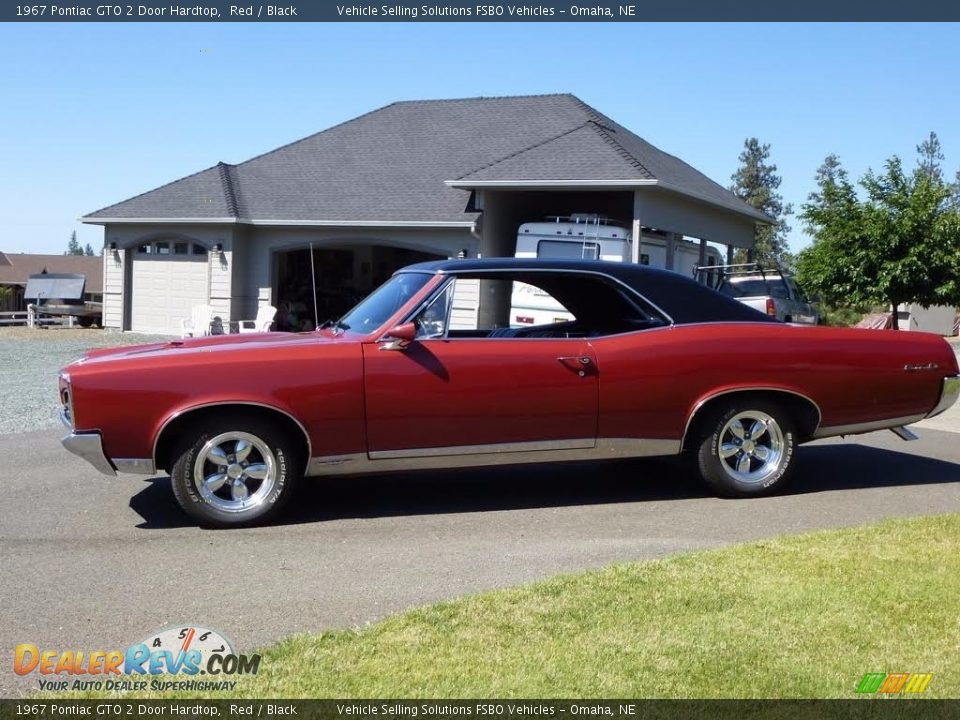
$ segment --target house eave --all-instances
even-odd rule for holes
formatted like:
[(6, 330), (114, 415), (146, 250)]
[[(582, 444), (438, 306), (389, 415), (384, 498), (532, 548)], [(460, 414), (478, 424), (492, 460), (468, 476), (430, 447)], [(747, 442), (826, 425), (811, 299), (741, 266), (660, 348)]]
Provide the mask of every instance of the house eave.
[(698, 193), (655, 179), (603, 180), (475, 180), (456, 179), (444, 181), (448, 187), (460, 189), (508, 189), (513, 188), (527, 190), (559, 188), (574, 189), (637, 189), (645, 187), (656, 187), (689, 197), (723, 211), (737, 214), (765, 224), (773, 224), (773, 220), (759, 211), (732, 208), (719, 204), (713, 200)]
[(102, 225), (113, 224), (149, 225), (192, 224), (214, 225), (235, 224), (258, 226), (288, 226), (333, 227), (362, 227), (397, 228), (414, 227), (437, 228), (474, 227), (474, 220), (454, 221), (416, 221), (394, 220), (302, 220), (217, 218), (137, 218), (115, 217), (80, 217), (79, 222), (86, 224)]

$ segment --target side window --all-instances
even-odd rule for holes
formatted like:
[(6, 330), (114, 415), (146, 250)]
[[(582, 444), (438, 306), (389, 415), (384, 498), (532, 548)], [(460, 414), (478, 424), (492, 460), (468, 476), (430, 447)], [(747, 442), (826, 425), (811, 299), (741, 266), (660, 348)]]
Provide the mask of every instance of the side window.
[(500, 272), (460, 274), (446, 283), (412, 318), (417, 328), (417, 338), (422, 340), (437, 339), (445, 340), (556, 339), (598, 337), (659, 327), (669, 322), (613, 282), (596, 277), (592, 274), (578, 275), (571, 273), (526, 271), (511, 275)]
[(455, 289), (456, 281), (455, 278), (445, 285), (439, 294), (435, 295), (426, 307), (413, 319), (417, 329), (417, 339), (434, 339), (446, 336)]
[(786, 281), (790, 290), (791, 294), (795, 300), (806, 303), (808, 301), (804, 293), (792, 278)]
[(539, 286), (517, 281), (512, 283), (511, 309), (508, 323), (509, 327), (518, 328), (568, 322), (574, 320), (574, 316), (568, 309), (547, 291)]
[(569, 240), (543, 240), (538, 243), (537, 256), (541, 258), (586, 259), (599, 259), (600, 247), (598, 243), (592, 242)]
[(788, 289), (787, 280), (778, 281), (774, 280), (769, 283), (770, 291), (770, 295), (775, 298), (782, 299), (789, 299), (790, 293)]

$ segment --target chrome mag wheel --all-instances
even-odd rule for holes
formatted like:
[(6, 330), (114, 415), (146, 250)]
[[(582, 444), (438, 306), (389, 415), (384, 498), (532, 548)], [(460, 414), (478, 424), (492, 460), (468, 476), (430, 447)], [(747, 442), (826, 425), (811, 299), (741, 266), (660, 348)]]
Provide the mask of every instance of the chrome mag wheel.
[(193, 469), (193, 480), (199, 494), (205, 502), (218, 510), (229, 513), (243, 513), (261, 505), (271, 494), (277, 479), (277, 464), (275, 455), (265, 441), (250, 433), (232, 431), (219, 434), (207, 441), (197, 453)]
[(720, 431), (717, 450), (721, 466), (727, 475), (739, 483), (750, 485), (762, 484), (777, 473), (784, 461), (786, 444), (783, 430), (774, 417), (764, 411), (756, 410), (747, 410), (734, 415), (727, 420)]

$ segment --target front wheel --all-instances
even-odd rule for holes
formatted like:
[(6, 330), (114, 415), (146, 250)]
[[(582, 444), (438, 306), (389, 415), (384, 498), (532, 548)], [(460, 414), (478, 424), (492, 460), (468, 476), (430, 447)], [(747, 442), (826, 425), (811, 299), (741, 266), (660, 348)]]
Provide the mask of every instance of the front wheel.
[(770, 493), (786, 484), (791, 476), (796, 445), (796, 431), (794, 423), (778, 404), (760, 400), (730, 403), (706, 423), (697, 448), (697, 464), (701, 477), (721, 495), (728, 497), (752, 497)]
[(246, 421), (219, 421), (194, 431), (192, 438), (186, 437), (177, 451), (171, 473), (172, 485), (177, 501), (187, 513), (204, 524), (219, 527), (241, 526), (264, 521), (278, 512), (289, 497), (299, 473), (293, 442), (268, 424), (251, 419)]

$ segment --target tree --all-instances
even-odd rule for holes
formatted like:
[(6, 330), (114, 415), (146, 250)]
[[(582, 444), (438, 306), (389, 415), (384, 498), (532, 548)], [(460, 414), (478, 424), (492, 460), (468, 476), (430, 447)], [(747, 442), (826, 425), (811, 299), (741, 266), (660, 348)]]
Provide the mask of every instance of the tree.
[(786, 234), (791, 230), (785, 219), (793, 213), (791, 204), (784, 204), (782, 196), (777, 192), (783, 178), (776, 174), (777, 165), (770, 163), (770, 144), (761, 145), (757, 138), (748, 138), (744, 143), (744, 148), (739, 157), (740, 167), (731, 177), (731, 191), (753, 207), (765, 213), (775, 221), (773, 225), (757, 225), (753, 258), (759, 262), (773, 262), (788, 267), (792, 261), (787, 245)]
[(66, 255), (83, 255), (84, 251), (77, 239), (77, 235), (76, 231), (73, 231), (66, 251), (63, 253)]
[(95, 255), (94, 250), (90, 243), (85, 244), (84, 254), (87, 256), (93, 256)]
[(911, 174), (906, 173), (899, 158), (894, 156), (885, 163), (883, 174), (870, 171), (858, 182), (866, 196), (862, 200), (836, 157), (828, 156), (817, 175), (818, 190), (810, 195), (801, 215), (814, 239), (812, 245), (800, 253), (797, 265), (798, 279), (806, 289), (819, 293), (828, 302), (850, 305), (884, 304), (894, 313), (901, 303), (917, 303), (925, 307), (935, 304), (953, 305), (960, 303), (960, 214), (949, 202), (950, 188), (921, 162)]
[(941, 164), (944, 159), (939, 140), (937, 134), (931, 130), (927, 139), (915, 147), (918, 155), (918, 167), (925, 175), (942, 184), (944, 180)]

